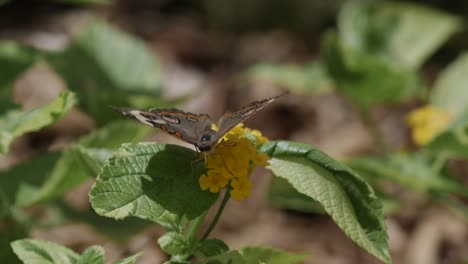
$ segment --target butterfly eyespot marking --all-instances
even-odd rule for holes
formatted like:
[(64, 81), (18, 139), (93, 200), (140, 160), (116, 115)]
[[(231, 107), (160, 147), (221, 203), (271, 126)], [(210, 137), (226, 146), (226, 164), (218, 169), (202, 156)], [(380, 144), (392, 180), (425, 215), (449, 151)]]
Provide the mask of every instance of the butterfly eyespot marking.
[(188, 116), (184, 118), (186, 118), (186, 120), (193, 122), (199, 122), (197, 121), (199, 120), (192, 117)]
[(176, 124), (179, 124), (180, 122), (181, 121), (177, 118), (173, 116), (163, 114), (162, 117), (165, 121)]

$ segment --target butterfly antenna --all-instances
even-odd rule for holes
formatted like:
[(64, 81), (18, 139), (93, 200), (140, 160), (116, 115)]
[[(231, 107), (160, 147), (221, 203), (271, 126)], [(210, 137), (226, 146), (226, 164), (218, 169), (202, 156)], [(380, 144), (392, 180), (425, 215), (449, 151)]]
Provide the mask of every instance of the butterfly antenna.
[(289, 91), (284, 91), (284, 92), (276, 96), (269, 98), (272, 99), (276, 99), (285, 95), (289, 94)]

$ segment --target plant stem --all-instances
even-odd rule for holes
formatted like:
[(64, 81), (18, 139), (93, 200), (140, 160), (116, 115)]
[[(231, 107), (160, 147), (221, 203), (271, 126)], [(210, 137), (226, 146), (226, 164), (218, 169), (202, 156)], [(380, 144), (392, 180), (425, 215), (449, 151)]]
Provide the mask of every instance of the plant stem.
[(203, 222), (207, 214), (207, 211), (204, 212), (204, 213), (192, 221), (188, 230), (185, 236), (190, 245), (193, 245), (197, 238), (197, 235), (201, 225)]
[(206, 240), (209, 235), (212, 231), (216, 225), (230, 197), (229, 190), (228, 188), (225, 192), (223, 199), (217, 212), (213, 220), (208, 228), (203, 235), (200, 241), (202, 242), (202, 241)]
[(368, 131), (381, 152), (384, 154), (388, 154), (388, 148), (384, 140), (382, 135), (375, 122), (371, 117), (367, 109), (361, 109), (359, 112), (362, 120)]

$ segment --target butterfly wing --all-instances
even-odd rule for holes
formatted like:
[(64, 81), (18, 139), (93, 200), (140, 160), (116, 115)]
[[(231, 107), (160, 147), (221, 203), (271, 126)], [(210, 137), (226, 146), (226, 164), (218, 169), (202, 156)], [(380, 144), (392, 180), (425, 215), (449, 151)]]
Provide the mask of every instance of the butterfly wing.
[(153, 109), (146, 111), (136, 109), (124, 108), (116, 108), (112, 108), (125, 116), (133, 118), (147, 125), (154, 127), (159, 128), (164, 132), (177, 137), (182, 140), (194, 145), (198, 147), (203, 134), (210, 133), (212, 122), (207, 114), (199, 114), (199, 115), (175, 109)]
[(223, 115), (218, 122), (218, 130), (217, 137), (215, 142), (221, 138), (235, 126), (239, 123), (245, 120), (266, 106), (274, 101), (278, 98), (286, 94), (287, 92), (277, 96), (256, 101), (249, 104), (243, 107), (239, 110), (235, 112), (228, 112)]

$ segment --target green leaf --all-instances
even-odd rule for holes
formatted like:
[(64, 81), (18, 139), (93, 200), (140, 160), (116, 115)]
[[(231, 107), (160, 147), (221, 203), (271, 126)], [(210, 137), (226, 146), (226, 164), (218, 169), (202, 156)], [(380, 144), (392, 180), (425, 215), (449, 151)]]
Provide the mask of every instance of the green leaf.
[[(121, 121), (110, 123), (86, 136), (81, 139), (67, 150), (57, 164), (50, 176), (48, 181), (43, 186), (38, 194), (37, 199), (41, 201), (57, 197), (82, 183), (90, 177), (96, 176), (106, 161), (122, 143), (131, 142), (137, 142), (146, 136), (151, 129), (144, 126), (135, 126), (134, 122), (129, 121)], [(71, 172), (68, 168), (74, 168)]]
[(0, 154), (5, 154), (8, 150), (11, 143), (15, 138), (26, 133), (40, 130), (41, 129), (54, 123), (60, 119), (75, 105), (76, 101), (75, 95), (70, 92), (63, 92), (51, 102), (43, 106), (28, 112), (22, 112), (18, 110), (12, 110), (0, 116)]
[(381, 203), (368, 183), (351, 170), (309, 145), (284, 141), (268, 142), (261, 146), (261, 151), (267, 153), (271, 158), (269, 167), (276, 176), (286, 179), (297, 191), (317, 201), (349, 238), (368, 252), (386, 263), (391, 263), (388, 247), (388, 239), (384, 222), (384, 217)]
[(13, 81), (15, 81), (19, 75), (34, 64), (39, 58), (39, 54), (35, 49), (20, 45), (14, 42), (8, 41), (0, 41), (0, 67), (2, 70), (2, 74), (0, 74), (0, 98), (2, 99), (11, 98), (11, 92), (13, 88)]
[(435, 84), (430, 97), (430, 103), (435, 106), (444, 109), (454, 116), (454, 120), (458, 118), (463, 114), (468, 111), (468, 94), (466, 91), (466, 85), (468, 82), (468, 52), (461, 55), (445, 69), (439, 76)]
[(109, 161), (103, 168), (90, 192), (90, 199), (93, 207), (98, 214), (119, 219), (129, 216), (133, 216), (157, 222), (165, 226), (164, 218), (168, 211), (181, 217), (185, 216), (189, 219), (193, 219), (211, 207), (219, 195), (200, 190), (198, 179), (204, 169), (201, 162), (194, 163), (198, 159), (199, 154), (189, 149), (177, 146), (154, 143), (142, 143), (138, 144), (125, 144)]
[(229, 264), (231, 263), (256, 264), (260, 263), (265, 264), (281, 264), (285, 263), (292, 264), (296, 264), (302, 263), (307, 256), (306, 254), (291, 253), (274, 249), (263, 247), (246, 247), (239, 250), (227, 252), (225, 254), (209, 258), (202, 263), (207, 264)]
[(216, 239), (209, 239), (200, 243), (196, 249), (195, 254), (196, 255), (200, 257), (210, 257), (223, 254), (229, 251), (229, 247), (222, 240)]
[(439, 173), (431, 167), (431, 162), (425, 157), (417, 153), (412, 154), (394, 154), (384, 158), (371, 157), (361, 158), (353, 160), (348, 163), (353, 169), (373, 177), (391, 180), (411, 190), (424, 193), (431, 191), (446, 193), (449, 192), (468, 193), (468, 189), (463, 187), (462, 185), (453, 179)]
[(347, 1), (343, 6), (339, 13), (338, 20), (338, 27), (339, 37), (344, 44), (356, 51), (377, 55), (381, 54), (385, 54), (388, 48), (389, 41), (397, 26), (397, 16), (390, 14), (382, 14), (381, 9), (378, 3), (350, 1)]
[(427, 144), (423, 147), (436, 155), (446, 159), (449, 158), (461, 158), (468, 159), (468, 110), (462, 114), (445, 130), (438, 135)]
[(76, 264), (79, 258), (79, 255), (67, 248), (47, 241), (34, 240), (30, 239), (24, 239), (20, 240), (17, 240), (11, 243), (14, 253), (26, 264)]
[(124, 259), (120, 260), (114, 263), (117, 264), (135, 264), (138, 258), (142, 255), (144, 254), (141, 252), (136, 254), (135, 254)]
[(342, 92), (356, 103), (362, 108), (366, 108), (371, 105), (377, 103), (392, 103), (406, 101), (415, 97), (422, 95), (425, 91), (418, 77), (414, 71), (406, 67), (390, 57), (370, 54), (371, 53), (356, 50), (347, 45), (333, 32), (329, 32), (322, 38), (322, 53), (328, 72), (333, 79), (336, 85), (336, 89)]
[(461, 29), (462, 24), (460, 18), (423, 5), (410, 3), (388, 2), (368, 2), (350, 1), (345, 4), (340, 13), (338, 19), (338, 27), (341, 40), (347, 45), (355, 50), (376, 54), (385, 55), (391, 58), (410, 69), (417, 69), (436, 50), (447, 41), (450, 36)]
[(331, 91), (333, 85), (322, 64), (318, 63), (310, 63), (303, 65), (259, 64), (248, 69), (245, 74), (248, 79), (255, 81), (268, 81), (289, 89), (296, 93), (319, 94), (325, 93)]
[(164, 264), (191, 264), (193, 263), (189, 261), (175, 260), (170, 260), (163, 263)]
[[(48, 241), (28, 239), (24, 239), (20, 240), (17, 240), (11, 243), (11, 246), (16, 255), (26, 264), (104, 264), (104, 251), (102, 247), (98, 246), (92, 246), (86, 249), (81, 256), (69, 249), (60, 245)], [(132, 264), (136, 263), (137, 258), (143, 254), (139, 253), (116, 262), (114, 264)]]
[(86, 249), (79, 258), (76, 264), (104, 264), (104, 253), (105, 253), (103, 248), (99, 246), (93, 246)]
[(144, 126), (137, 126), (130, 120), (111, 123), (91, 133), (80, 140), (62, 153), (43, 154), (38, 157), (17, 166), (5, 172), (0, 173), (0, 197), (1, 205), (6, 204), (13, 206), (21, 207), (28, 206), (41, 201), (51, 200), (60, 196), (71, 189), (81, 184), (86, 180), (98, 174), (101, 168), (107, 160), (122, 143), (139, 141), (149, 133), (150, 129)]
[(70, 90), (75, 91), (80, 99), (81, 107), (101, 124), (120, 117), (111, 111), (103, 111), (102, 109), (110, 105), (143, 108), (150, 107), (146, 105), (134, 105), (135, 100), (141, 102), (141, 96), (153, 99), (144, 101), (153, 107), (158, 105), (160, 93), (161, 83), (159, 68), (155, 54), (146, 46), (144, 42), (101, 21), (93, 21), (71, 45), (66, 51), (59, 53), (52, 53), (48, 55), (48, 59), (54, 68), (65, 81)]
[(0, 232), (0, 259), (4, 263), (13, 264), (22, 263), (15, 254), (11, 248), (10, 243), (15, 240), (23, 238), (28, 236), (28, 232), (25, 227), (18, 222), (10, 218), (1, 217), (2, 223), (8, 225), (8, 228), (3, 228)]
[(286, 179), (276, 177), (273, 178), (269, 188), (268, 194), (268, 198), (271, 204), (279, 208), (286, 209), (294, 210), (309, 213), (324, 213), (324, 211), (320, 204), (308, 196), (298, 192)]
[[(109, 218), (107, 218), (97, 215), (94, 210), (83, 210), (74, 208), (62, 202), (51, 204), (49, 202), (47, 209), (48, 209), (47, 214), (55, 216), (55, 220), (54, 225), (58, 225), (73, 222), (79, 222), (88, 225), (101, 234), (116, 242), (122, 242), (127, 241), (131, 237), (147, 228), (152, 223), (138, 218), (127, 218), (119, 221)], [(51, 222), (50, 218), (49, 216), (47, 224)]]
[(460, 30), (461, 24), (459, 18), (425, 7), (412, 4), (381, 2), (371, 2), (367, 3), (352, 1), (344, 5), (338, 20), (338, 35), (332, 32), (327, 33), (322, 40), (322, 54), (329, 73), (336, 83), (336, 88), (364, 109), (374, 103), (392, 103), (406, 101), (415, 97), (422, 97), (426, 92), (421, 81), (416, 72), (420, 65), (455, 32)]
[(36, 158), (22, 163), (6, 171), (0, 173), (0, 203), (2, 211), (9, 212), (9, 207), (16, 206), (18, 207), (24, 204), (29, 204), (29, 202), (36, 195), (37, 191), (50, 174), (60, 157), (60, 153), (50, 153), (46, 154), (43, 154)]
[(462, 26), (462, 22), (460, 18), (450, 14), (422, 5), (412, 3), (396, 2), (382, 2), (381, 7), (380, 16), (385, 14), (399, 18), (397, 26), (390, 38), (389, 43), (389, 51), (402, 63), (413, 68), (417, 68), (425, 62), (427, 58), (431, 55), (441, 46), (456, 32), (461, 30)]
[(188, 248), (188, 244), (185, 238), (182, 234), (175, 232), (171, 231), (173, 232), (168, 232), (166, 233), (158, 239), (158, 243), (163, 251), (167, 253), (169, 255), (183, 255), (187, 253)]

